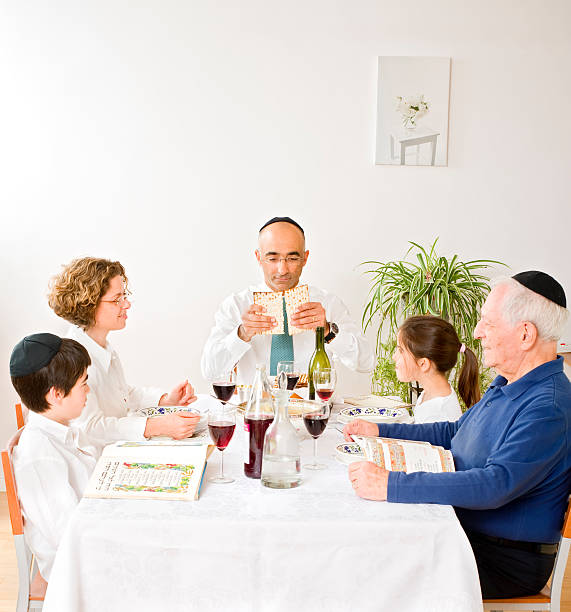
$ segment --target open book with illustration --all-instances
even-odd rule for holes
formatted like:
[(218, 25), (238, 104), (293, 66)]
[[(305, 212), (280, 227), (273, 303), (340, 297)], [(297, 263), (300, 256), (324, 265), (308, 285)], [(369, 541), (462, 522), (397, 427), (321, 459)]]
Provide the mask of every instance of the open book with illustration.
[(367, 460), (375, 463), (385, 469), (392, 471), (404, 471), (408, 473), (421, 471), (428, 472), (455, 472), (455, 467), (451, 451), (439, 446), (433, 446), (427, 442), (373, 437), (363, 437), (353, 435), (353, 440), (359, 444)]
[(197, 500), (207, 459), (214, 447), (206, 444), (198, 446), (178, 445), (159, 445), (119, 442), (106, 447), (98, 461), (84, 493), (84, 497), (101, 498), (127, 498), (181, 500)]

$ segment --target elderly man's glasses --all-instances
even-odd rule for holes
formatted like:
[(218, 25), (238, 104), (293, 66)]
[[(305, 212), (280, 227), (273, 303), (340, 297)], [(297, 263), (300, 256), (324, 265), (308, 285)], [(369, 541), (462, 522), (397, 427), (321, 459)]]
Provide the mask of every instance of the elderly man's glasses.
[(115, 304), (116, 306), (121, 307), (125, 302), (129, 300), (129, 299), (132, 294), (130, 291), (125, 291), (122, 295), (117, 298), (113, 300), (100, 300), (100, 302), (111, 303)]

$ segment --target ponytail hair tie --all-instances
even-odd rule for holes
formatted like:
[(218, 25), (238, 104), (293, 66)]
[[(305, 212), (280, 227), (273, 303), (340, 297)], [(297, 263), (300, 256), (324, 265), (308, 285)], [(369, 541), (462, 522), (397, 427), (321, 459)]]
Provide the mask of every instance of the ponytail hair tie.
[(465, 353), (466, 347), (467, 346), (463, 343), (462, 343), (459, 350), (460, 353)]

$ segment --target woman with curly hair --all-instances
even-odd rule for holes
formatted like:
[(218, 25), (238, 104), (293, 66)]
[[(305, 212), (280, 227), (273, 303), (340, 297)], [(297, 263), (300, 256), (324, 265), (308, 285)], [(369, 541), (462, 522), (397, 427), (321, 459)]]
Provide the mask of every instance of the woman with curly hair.
[(152, 406), (189, 405), (197, 399), (191, 385), (185, 380), (168, 393), (152, 387), (136, 388), (127, 384), (118, 355), (107, 339), (109, 332), (123, 329), (126, 325), (130, 304), (127, 277), (123, 266), (117, 261), (88, 257), (71, 261), (52, 281), (48, 298), (49, 304), (56, 314), (73, 324), (67, 336), (78, 341), (88, 350), (92, 364), (88, 370), (89, 384), (91, 391), (85, 408), (76, 423), (89, 435), (105, 442), (110, 442), (123, 439), (133, 440), (159, 435), (165, 435), (178, 439), (191, 436), (199, 419), (198, 415), (167, 414), (149, 419), (134, 414), (140, 409)]

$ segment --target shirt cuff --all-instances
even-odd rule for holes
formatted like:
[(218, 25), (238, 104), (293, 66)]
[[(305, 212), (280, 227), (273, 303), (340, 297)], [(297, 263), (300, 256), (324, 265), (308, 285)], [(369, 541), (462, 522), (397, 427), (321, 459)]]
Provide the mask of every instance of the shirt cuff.
[(227, 350), (231, 355), (235, 357), (235, 361), (238, 362), (247, 351), (251, 349), (251, 342), (246, 342), (239, 337), (238, 333), (239, 325), (225, 338), (225, 345)]
[(137, 416), (126, 416), (128, 417), (123, 417), (118, 420), (118, 425), (117, 429), (121, 436), (117, 439), (131, 440), (143, 440), (147, 421), (147, 417)]

